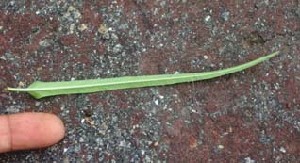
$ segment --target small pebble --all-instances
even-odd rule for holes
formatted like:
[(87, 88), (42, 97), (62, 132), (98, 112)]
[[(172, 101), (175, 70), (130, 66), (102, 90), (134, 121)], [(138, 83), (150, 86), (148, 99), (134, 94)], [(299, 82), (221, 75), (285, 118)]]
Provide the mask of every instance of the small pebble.
[(78, 30), (82, 32), (83, 31), (87, 29), (88, 28), (87, 24), (81, 24), (78, 26)]
[(123, 48), (124, 47), (120, 44), (118, 44), (114, 46), (113, 49), (113, 53), (116, 54), (122, 52)]
[(218, 149), (224, 149), (225, 148), (224, 145), (218, 145)]
[(222, 13), (221, 16), (222, 20), (224, 21), (228, 21), (230, 17), (230, 12), (226, 11)]
[(286, 149), (284, 147), (280, 147), (279, 151), (283, 153), (286, 153)]

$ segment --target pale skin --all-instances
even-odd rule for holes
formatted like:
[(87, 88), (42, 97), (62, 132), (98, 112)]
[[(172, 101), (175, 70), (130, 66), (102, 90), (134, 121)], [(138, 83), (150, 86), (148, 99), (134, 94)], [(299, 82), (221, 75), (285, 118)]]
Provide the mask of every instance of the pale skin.
[(17, 113), (19, 114), (5, 115), (0, 115), (0, 154), (3, 153), (21, 150), (44, 148), (52, 145), (60, 141), (64, 137), (65, 131), (64, 126), (62, 122), (58, 117), (53, 114), (45, 113)]

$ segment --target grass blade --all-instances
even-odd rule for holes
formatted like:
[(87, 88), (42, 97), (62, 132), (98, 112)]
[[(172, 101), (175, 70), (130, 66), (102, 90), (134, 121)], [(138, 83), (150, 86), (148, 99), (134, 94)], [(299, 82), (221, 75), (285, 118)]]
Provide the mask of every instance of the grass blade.
[(239, 72), (256, 65), (277, 55), (280, 52), (276, 52), (269, 55), (262, 57), (256, 59), (246, 63), (236, 66), (220, 70), (208, 72), (200, 73), (188, 73), (168, 74), (152, 75), (132, 76), (128, 76), (112, 78), (101, 79), (79, 80), (72, 81), (52, 82), (45, 82), (37, 81), (33, 83), (27, 88), (8, 88), (9, 91), (29, 92), (34, 98), (39, 99), (44, 97), (57, 95), (68, 94), (90, 93), (94, 92), (110, 90), (115, 90), (146, 87), (168, 85), (187, 82), (210, 79), (213, 78), (228, 74)]

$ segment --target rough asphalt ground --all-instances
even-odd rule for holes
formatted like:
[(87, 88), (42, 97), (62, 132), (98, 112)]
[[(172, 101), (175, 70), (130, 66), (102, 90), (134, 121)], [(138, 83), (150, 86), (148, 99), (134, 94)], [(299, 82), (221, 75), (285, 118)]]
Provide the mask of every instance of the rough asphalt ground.
[[(273, 0), (219, 1), (191, 0), (126, 0), (109, 1), (51, 0), (47, 1), (1, 0), (0, 8), (0, 114), (7, 114), (22, 112), (50, 112), (59, 116), (63, 121), (67, 129), (66, 137), (59, 143), (47, 149), (10, 153), (0, 155), (0, 162), (167, 162), (243, 162), (247, 163), (262, 162), (300, 162), (300, 11), (300, 2), (296, 0), (277, 1)], [(11, 93), (3, 90), (7, 87), (27, 86), (35, 80), (52, 81), (99, 78), (129, 75), (156, 74), (183, 72), (201, 72), (215, 70), (240, 64), (278, 50), (281, 52), (279, 56), (243, 72), (211, 80), (168, 86), (104, 92), (89, 94), (60, 96), (36, 100), (26, 94)]]

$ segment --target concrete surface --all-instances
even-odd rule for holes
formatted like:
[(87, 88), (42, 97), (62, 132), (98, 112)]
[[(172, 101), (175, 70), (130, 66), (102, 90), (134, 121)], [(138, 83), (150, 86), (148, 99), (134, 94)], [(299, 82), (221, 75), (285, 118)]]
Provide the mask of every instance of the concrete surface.
[[(0, 114), (31, 111), (56, 113), (63, 120), (67, 129), (66, 137), (58, 144), (46, 149), (11, 153), (0, 155), (0, 162), (172, 162), (300, 162), (300, 37), (300, 2), (296, 0), (245, 0), (210, 1), (202, 0), (123, 0), (111, 1), (51, 0), (47, 1), (1, 0), (0, 8)], [(51, 81), (99, 78), (129, 75), (173, 73), (178, 72), (202, 72), (220, 69), (243, 63), (267, 54), (280, 50), (279, 56), (241, 73), (210, 80), (169, 86), (95, 93), (91, 94), (60, 96), (36, 100), (26, 94), (13, 93), (4, 91), (6, 87), (26, 86), (36, 80)]]

